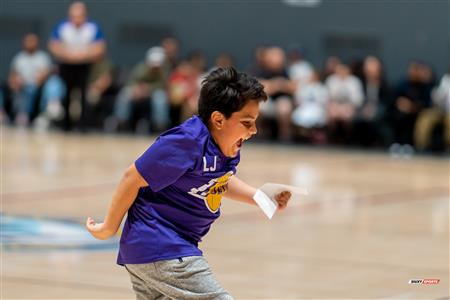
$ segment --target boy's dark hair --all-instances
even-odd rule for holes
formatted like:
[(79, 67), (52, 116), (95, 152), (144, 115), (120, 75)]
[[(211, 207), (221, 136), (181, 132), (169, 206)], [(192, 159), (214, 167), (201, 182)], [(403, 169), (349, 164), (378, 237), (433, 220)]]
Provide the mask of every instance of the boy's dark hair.
[(265, 101), (267, 97), (262, 84), (257, 79), (242, 72), (238, 72), (231, 66), (226, 68), (218, 68), (210, 73), (202, 82), (202, 86), (198, 106), (198, 110), (199, 116), (205, 124), (209, 125), (209, 121), (211, 114), (215, 111), (221, 112), (227, 119), (231, 117), (232, 113), (236, 112), (242, 109), (250, 100)]

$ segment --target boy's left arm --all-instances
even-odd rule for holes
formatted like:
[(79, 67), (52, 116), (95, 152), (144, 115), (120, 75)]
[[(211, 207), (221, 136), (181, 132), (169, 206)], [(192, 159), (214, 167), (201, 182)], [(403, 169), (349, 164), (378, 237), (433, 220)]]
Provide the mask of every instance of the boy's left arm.
[[(227, 198), (238, 201), (254, 205), (257, 205), (253, 198), (257, 190), (257, 189), (253, 187), (241, 180), (235, 176), (232, 176), (228, 182), (228, 187), (227, 192), (223, 195)], [(278, 208), (282, 209), (286, 208), (288, 202), (292, 194), (288, 191), (284, 191), (275, 195), (274, 199), (278, 204)]]

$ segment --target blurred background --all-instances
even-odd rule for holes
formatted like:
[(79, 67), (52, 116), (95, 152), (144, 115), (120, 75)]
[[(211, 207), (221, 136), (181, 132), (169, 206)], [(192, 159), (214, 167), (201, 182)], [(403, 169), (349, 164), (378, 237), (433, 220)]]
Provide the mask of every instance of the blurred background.
[[(276, 1), (188, 1), (89, 1), (84, 8), (74, 7), (70, 18), (70, 1), (3, 1), (0, 10), (0, 27), (2, 51), (0, 73), (1, 87), (1, 115), (3, 124), (49, 129), (116, 132), (158, 133), (179, 123), (195, 113), (201, 78), (213, 68), (232, 65), (263, 80), (271, 99), (263, 108), (260, 137), (272, 141), (361, 146), (388, 149), (395, 153), (430, 152), (441, 153), (448, 149), (449, 137), (448, 119), (450, 42), (449, 25), (450, 3), (444, 0), (426, 1), (361, 1), (282, 0)], [(78, 37), (66, 30), (71, 24), (86, 36)], [(59, 47), (70, 50), (58, 54)], [(93, 32), (86, 24), (94, 24)]]
[[(256, 187), (270, 181), (306, 188), (310, 195), (290, 204), (288, 211), (276, 215), (269, 223), (260, 210), (230, 201), (222, 201), (222, 215), (201, 245), (219, 281), (238, 299), (449, 299), (449, 252), (450, 54), (450, 0), (370, 0), (172, 1), (125, 1), (1, 0), (0, 5), (0, 73), (1, 171), (1, 274), (0, 299), (134, 299), (127, 273), (115, 264), (119, 235), (108, 241), (95, 241), (83, 227), (87, 216), (103, 219), (114, 189), (126, 168), (163, 132), (195, 114), (202, 78), (215, 68), (233, 66), (260, 79), (271, 99), (261, 105), (257, 135), (242, 148), (238, 176)], [(411, 279), (440, 279), (436, 285), (410, 285)]]

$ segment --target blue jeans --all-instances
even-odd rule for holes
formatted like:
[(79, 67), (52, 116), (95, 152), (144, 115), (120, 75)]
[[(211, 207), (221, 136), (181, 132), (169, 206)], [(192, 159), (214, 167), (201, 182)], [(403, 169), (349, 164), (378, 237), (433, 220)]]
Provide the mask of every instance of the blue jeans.
[[(169, 106), (166, 93), (164, 90), (158, 89), (153, 91), (153, 92), (148, 99), (150, 108), (150, 113), (149, 117), (152, 122), (159, 128), (163, 128), (167, 127), (170, 121), (169, 118)], [(114, 109), (114, 114), (117, 119), (121, 122), (126, 122), (130, 120), (132, 107), (131, 92), (131, 87), (124, 87), (120, 92), (117, 98)]]
[(66, 94), (66, 88), (64, 83), (59, 76), (55, 75), (52, 75), (46, 82), (43, 87), (40, 106), (40, 110), (41, 112), (45, 111), (49, 102), (54, 101), (58, 101), (61, 103), (64, 98)]
[(35, 103), (37, 99), (36, 98), (39, 87), (35, 85), (28, 84), (23, 86), (22, 89), (14, 94), (13, 107), (13, 111), (16, 113), (23, 113), (29, 116), (32, 114)]

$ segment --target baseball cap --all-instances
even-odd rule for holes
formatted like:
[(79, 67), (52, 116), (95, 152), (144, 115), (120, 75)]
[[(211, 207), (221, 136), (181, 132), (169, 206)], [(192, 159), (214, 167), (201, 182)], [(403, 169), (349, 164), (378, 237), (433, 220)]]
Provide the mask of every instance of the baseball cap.
[(163, 48), (161, 47), (152, 47), (147, 51), (146, 56), (146, 63), (150, 66), (161, 66), (164, 62), (166, 58), (166, 55)]

